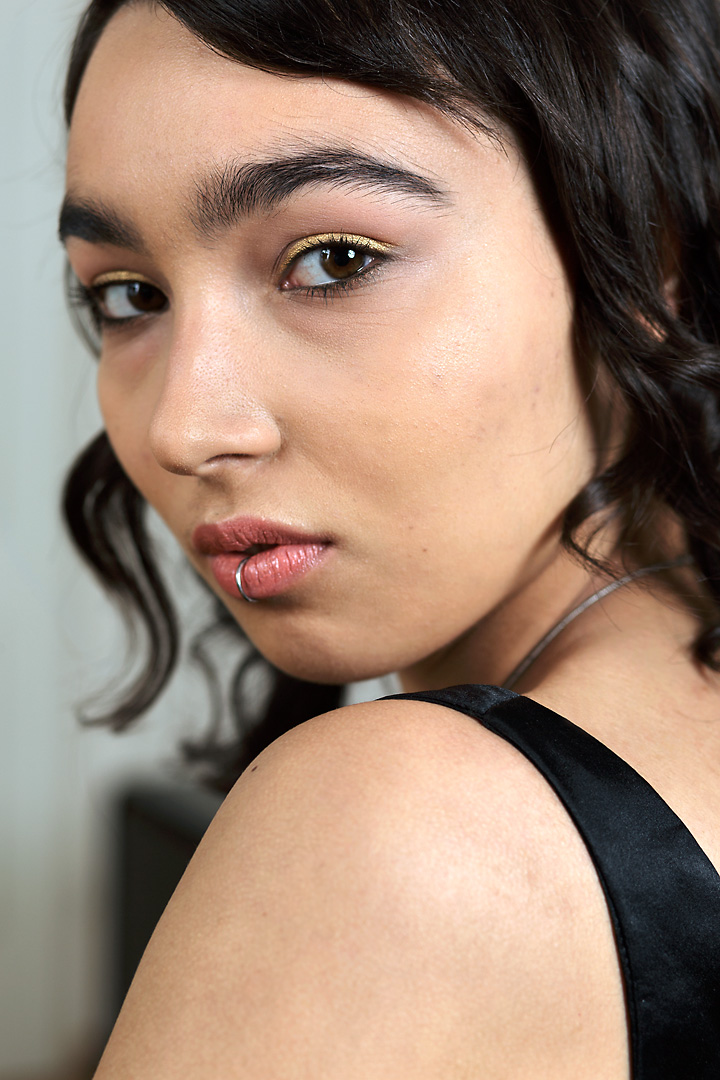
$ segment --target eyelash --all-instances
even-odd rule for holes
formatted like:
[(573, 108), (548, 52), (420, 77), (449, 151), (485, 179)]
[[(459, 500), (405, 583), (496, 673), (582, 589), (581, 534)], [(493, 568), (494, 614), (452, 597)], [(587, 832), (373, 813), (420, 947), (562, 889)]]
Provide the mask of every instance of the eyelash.
[[(370, 243), (362, 244), (358, 238), (342, 234), (328, 234), (321, 237), (312, 238), (314, 242), (296, 252), (290, 262), (284, 265), (281, 272), (285, 278), (302, 257), (327, 247), (335, 248), (352, 247), (361, 255), (373, 257), (373, 262), (345, 279), (309, 286), (297, 286), (284, 290), (292, 295), (307, 298), (323, 298), (326, 303), (349, 293), (367, 283), (364, 279), (373, 277), (392, 257), (385, 245), (377, 246)], [(97, 287), (83, 285), (74, 275), (68, 287), (68, 299), (73, 308), (87, 314), (91, 321), (95, 336), (100, 337), (103, 332), (122, 329), (154, 314), (150, 312), (124, 317), (111, 317), (103, 312), (100, 299), (103, 290), (116, 283), (109, 281)], [(94, 337), (88, 328), (82, 323), (83, 332), (88, 339)], [(118, 280), (117, 284), (122, 284), (122, 280)]]
[(341, 295), (349, 293), (365, 284), (365, 282), (360, 282), (359, 279), (371, 276), (373, 272), (379, 269), (379, 264), (373, 264), (357, 272), (353, 277), (335, 282), (309, 286), (298, 286), (291, 290), (285, 290), (293, 296), (300, 295), (307, 298), (322, 297), (327, 303)]

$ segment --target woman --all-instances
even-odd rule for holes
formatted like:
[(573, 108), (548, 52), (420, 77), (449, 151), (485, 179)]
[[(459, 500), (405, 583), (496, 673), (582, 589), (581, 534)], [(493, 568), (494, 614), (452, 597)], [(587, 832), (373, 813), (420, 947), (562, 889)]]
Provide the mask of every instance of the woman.
[[(286, 731), (235, 784), (154, 935), (96, 1076), (385, 1079), (712, 1077), (720, 1065), (719, 943), (720, 790), (718, 400), (720, 290), (718, 14), (710, 0), (653, 4), (652, 11), (615, 0), (572, 5), (309, 0), (162, 4), (94, 0), (79, 31), (68, 80), (68, 190), (60, 221), (80, 303), (100, 336), (99, 393), (106, 431), (75, 468), (66, 503), (76, 538), (106, 583), (141, 611), (154, 647), (146, 674), (114, 719), (123, 723), (156, 696), (175, 658), (169, 605), (147, 550), (140, 514), (145, 499), (164, 517), (199, 575), (281, 676), (273, 721)], [(278, 706), (290, 678), (330, 686), (397, 671), (408, 695), (328, 712), (328, 703)]]

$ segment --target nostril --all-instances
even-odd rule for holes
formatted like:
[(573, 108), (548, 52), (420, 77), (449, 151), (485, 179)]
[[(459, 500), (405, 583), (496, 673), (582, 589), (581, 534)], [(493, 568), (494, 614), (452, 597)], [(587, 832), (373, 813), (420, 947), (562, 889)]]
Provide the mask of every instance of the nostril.
[(259, 455), (249, 453), (227, 453), (223, 454), (217, 454), (203, 462), (203, 466), (211, 467), (216, 466), (221, 466), (239, 459), (247, 459), (251, 460)]
[(282, 440), (279, 428), (270, 416), (259, 421), (257, 416), (243, 416), (241, 409), (230, 412), (220, 408), (213, 411), (205, 400), (201, 417), (174, 416), (168, 407), (158, 409), (149, 432), (150, 447), (157, 461), (165, 470), (182, 475), (213, 476), (229, 468), (249, 465), (272, 458), (279, 452)]

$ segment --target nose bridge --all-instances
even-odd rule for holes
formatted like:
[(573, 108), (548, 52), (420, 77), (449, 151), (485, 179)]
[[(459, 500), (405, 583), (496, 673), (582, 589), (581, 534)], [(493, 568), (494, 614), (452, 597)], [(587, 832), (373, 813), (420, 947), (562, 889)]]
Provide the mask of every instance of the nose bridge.
[(271, 456), (280, 448), (281, 437), (264, 392), (262, 372), (268, 369), (257, 352), (259, 342), (250, 340), (237, 322), (211, 313), (198, 313), (178, 318), (163, 366), (162, 381), (149, 429), (150, 448), (163, 469), (182, 474), (201, 474), (206, 467), (214, 467), (221, 458), (256, 459)]

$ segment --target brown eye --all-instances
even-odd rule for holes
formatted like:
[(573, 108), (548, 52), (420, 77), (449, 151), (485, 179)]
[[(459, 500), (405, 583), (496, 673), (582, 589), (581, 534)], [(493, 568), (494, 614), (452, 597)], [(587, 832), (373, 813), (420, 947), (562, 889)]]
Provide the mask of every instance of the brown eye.
[(358, 278), (373, 264), (385, 258), (384, 245), (376, 250), (371, 241), (366, 245), (357, 243), (353, 240), (340, 238), (331, 243), (325, 238), (318, 238), (320, 242), (316, 246), (306, 247), (291, 261), (282, 288), (321, 288), (327, 293), (332, 286), (347, 282), (346, 289), (353, 279)]
[(160, 312), (167, 306), (167, 299), (161, 290), (147, 282), (138, 280), (111, 282), (98, 286), (93, 290), (102, 316), (111, 321), (125, 320), (144, 314)]
[(137, 281), (129, 283), (127, 287), (127, 298), (130, 304), (139, 311), (146, 312), (161, 310), (165, 304), (165, 297), (157, 288), (144, 282)]
[(332, 277), (339, 279), (347, 278), (366, 267), (368, 260), (368, 253), (364, 251), (358, 251), (355, 247), (342, 245), (344, 246), (323, 247), (320, 252), (320, 265), (325, 272)]

